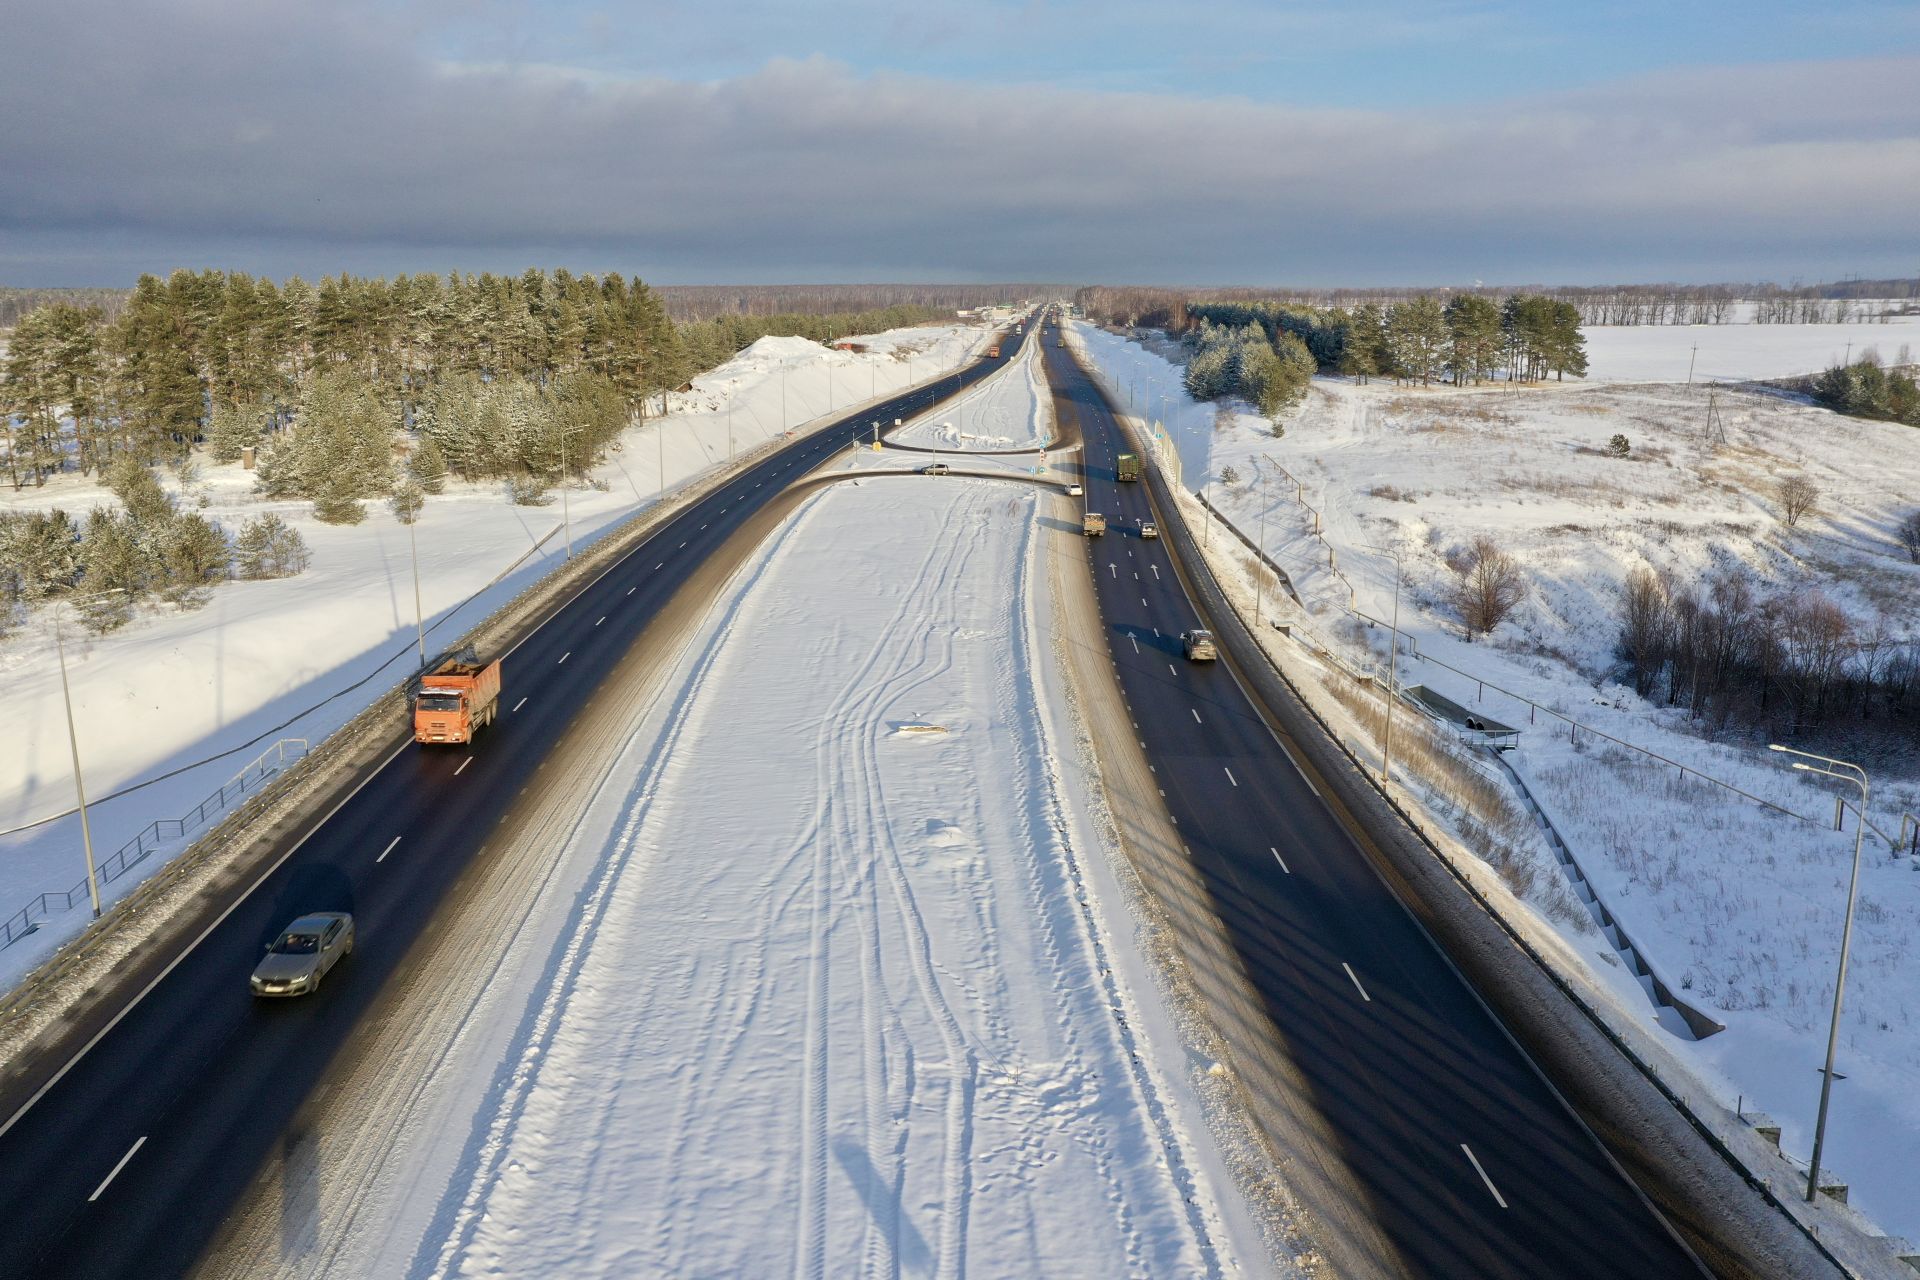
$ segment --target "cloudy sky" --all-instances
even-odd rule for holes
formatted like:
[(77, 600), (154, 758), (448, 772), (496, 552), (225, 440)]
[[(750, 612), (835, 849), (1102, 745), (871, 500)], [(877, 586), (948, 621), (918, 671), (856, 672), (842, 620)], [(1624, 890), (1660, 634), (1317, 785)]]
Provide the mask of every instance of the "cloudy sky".
[(419, 0), (0, 0), (0, 284), (115, 285), (184, 265), (289, 273), (510, 270), (536, 265), (630, 272), (658, 282), (962, 280), (1337, 284), (1834, 278), (1920, 271), (1920, 3), (1778, 0), (1319, 0), (1106, 0), (639, 0)]

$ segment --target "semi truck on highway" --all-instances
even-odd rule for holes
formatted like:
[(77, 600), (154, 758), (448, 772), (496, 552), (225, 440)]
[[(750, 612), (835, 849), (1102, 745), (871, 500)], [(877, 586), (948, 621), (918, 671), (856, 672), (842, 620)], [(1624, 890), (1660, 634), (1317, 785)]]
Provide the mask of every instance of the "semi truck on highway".
[(1106, 530), (1107, 522), (1104, 514), (1093, 512), (1088, 512), (1083, 515), (1083, 533), (1088, 537), (1095, 537), (1102, 536)]
[(1117, 481), (1138, 482), (1141, 475), (1141, 464), (1139, 456), (1131, 453), (1122, 453), (1117, 456), (1116, 467), (1116, 477)]
[(467, 743), (495, 718), (501, 689), (501, 663), (480, 664), (471, 649), (445, 659), (418, 680), (414, 697), (414, 734), (417, 744)]

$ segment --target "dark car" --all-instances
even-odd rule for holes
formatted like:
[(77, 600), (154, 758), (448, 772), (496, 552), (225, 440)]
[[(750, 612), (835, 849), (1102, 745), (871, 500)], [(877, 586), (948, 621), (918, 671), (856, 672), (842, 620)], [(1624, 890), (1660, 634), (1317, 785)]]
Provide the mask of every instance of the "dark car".
[(934, 462), (921, 467), (919, 473), (929, 475), (946, 475), (950, 473), (950, 465), (943, 462)]

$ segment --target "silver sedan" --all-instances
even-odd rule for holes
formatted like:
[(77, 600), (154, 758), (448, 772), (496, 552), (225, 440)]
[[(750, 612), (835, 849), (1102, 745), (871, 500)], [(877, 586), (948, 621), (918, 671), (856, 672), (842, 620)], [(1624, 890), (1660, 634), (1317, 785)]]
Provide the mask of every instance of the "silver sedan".
[(267, 954), (252, 973), (251, 988), (255, 996), (295, 996), (313, 992), (330, 969), (354, 949), (354, 922), (350, 914), (326, 912), (303, 915), (292, 922), (267, 949)]

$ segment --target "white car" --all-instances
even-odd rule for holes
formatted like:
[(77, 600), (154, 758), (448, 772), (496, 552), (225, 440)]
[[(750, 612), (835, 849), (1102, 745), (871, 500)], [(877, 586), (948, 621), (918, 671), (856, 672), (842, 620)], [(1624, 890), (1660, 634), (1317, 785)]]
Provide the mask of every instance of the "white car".
[(1066, 492), (1067, 496), (1083, 496), (1084, 491), (1082, 485), (1077, 483), (1071, 483), (1066, 486)]

